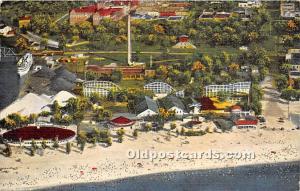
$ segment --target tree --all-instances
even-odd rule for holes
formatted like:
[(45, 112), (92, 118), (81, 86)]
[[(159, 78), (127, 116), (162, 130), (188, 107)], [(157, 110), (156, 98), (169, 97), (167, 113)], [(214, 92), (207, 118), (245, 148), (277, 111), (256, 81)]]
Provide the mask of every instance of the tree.
[(69, 154), (70, 154), (71, 150), (71, 143), (69, 142), (67, 142), (66, 147), (66, 153)]
[(100, 95), (97, 93), (92, 93), (90, 97), (89, 98), (90, 102), (94, 104), (99, 103), (100, 103), (101, 99)]
[(171, 123), (170, 127), (172, 131), (174, 129), (175, 129), (177, 125), (175, 124), (177, 123)]
[(286, 76), (282, 74), (280, 75), (279, 75), (275, 78), (277, 89), (280, 91), (284, 89), (288, 86), (288, 80)]
[(146, 123), (144, 127), (144, 130), (147, 132), (151, 130), (152, 128), (152, 123)]
[(58, 139), (58, 137), (56, 137), (53, 144), (53, 148), (55, 148), (55, 149), (59, 148)]
[(290, 101), (294, 101), (299, 99), (300, 97), (300, 92), (294, 89), (288, 88), (287, 89), (283, 89), (281, 95), (282, 98)]
[(133, 137), (137, 138), (138, 136), (138, 130), (136, 129), (134, 129), (133, 133)]
[(46, 149), (47, 147), (46, 141), (44, 140), (43, 139), (41, 145), (43, 149)]
[(37, 121), (38, 115), (36, 114), (30, 114), (29, 117), (29, 123), (35, 123), (36, 119)]
[(109, 137), (107, 139), (107, 145), (110, 146), (112, 145), (112, 139), (113, 138)]
[(31, 146), (30, 151), (31, 156), (35, 156), (36, 149), (33, 147), (32, 148)]
[(181, 134), (182, 136), (185, 135), (185, 129), (186, 128), (182, 127), (180, 132), (180, 136)]
[(7, 116), (9, 119), (10, 119), (14, 121), (18, 128), (21, 124), (22, 120), (22, 116), (18, 113), (13, 113)]
[(12, 155), (12, 150), (10, 145), (8, 144), (6, 144), (6, 150), (5, 148), (6, 157), (11, 157)]
[(85, 147), (86, 142), (84, 140), (82, 143), (81, 141), (80, 148), (81, 152), (83, 152)]

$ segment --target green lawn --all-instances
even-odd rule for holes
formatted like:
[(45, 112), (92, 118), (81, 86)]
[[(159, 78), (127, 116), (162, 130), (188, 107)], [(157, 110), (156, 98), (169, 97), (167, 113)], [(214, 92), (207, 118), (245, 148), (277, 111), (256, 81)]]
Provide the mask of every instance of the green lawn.
[(122, 80), (118, 85), (122, 88), (136, 88), (138, 89), (143, 88), (144, 84), (145, 86), (145, 81), (141, 80)]

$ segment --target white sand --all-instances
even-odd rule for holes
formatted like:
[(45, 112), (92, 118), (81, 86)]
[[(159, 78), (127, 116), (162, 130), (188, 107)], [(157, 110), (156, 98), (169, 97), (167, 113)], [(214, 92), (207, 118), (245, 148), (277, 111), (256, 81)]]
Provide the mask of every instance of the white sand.
[[(88, 145), (82, 155), (75, 147), (70, 155), (64, 154), (64, 147), (57, 151), (47, 149), (43, 157), (38, 155), (32, 157), (27, 154), (18, 154), (14, 152), (10, 159), (0, 155), (0, 190), (22, 190), (25, 188), (50, 186), (51, 185), (60, 185), (69, 183), (92, 182), (110, 180), (126, 177), (152, 173), (181, 170), (202, 169), (235, 166), (251, 164), (282, 162), (300, 160), (300, 142), (298, 141), (300, 137), (300, 131), (280, 130), (273, 131), (269, 130), (237, 130), (230, 133), (215, 134), (208, 134), (201, 137), (178, 137), (177, 139), (173, 133), (170, 141), (166, 141), (167, 132), (157, 132), (141, 133), (136, 141), (133, 137), (125, 136), (124, 143), (118, 143), (114, 142), (112, 146), (107, 148), (99, 145), (95, 147)], [(128, 159), (127, 154), (128, 149), (154, 150), (159, 152), (164, 151), (174, 151), (179, 150), (187, 152), (195, 151), (200, 152), (200, 151), (207, 152), (211, 149), (215, 151), (220, 151), (224, 152), (228, 151), (233, 152), (254, 151), (256, 156), (254, 160), (237, 160), (197, 159), (193, 160), (181, 159), (177, 161), (174, 159), (164, 159), (151, 161), (147, 159)], [(184, 141), (188, 141), (188, 144), (183, 144)], [(92, 170), (94, 166), (98, 170)], [(15, 161), (20, 158), (21, 162)]]
[[(140, 133), (137, 139), (131, 137), (131, 131), (127, 130), (123, 143), (118, 143), (114, 142), (112, 146), (107, 148), (99, 145), (95, 147), (89, 145), (82, 154), (75, 147), (70, 155), (64, 153), (64, 147), (57, 151), (47, 149), (43, 157), (38, 155), (32, 157), (25, 153), (19, 154), (14, 152), (10, 159), (0, 155), (0, 190), (23, 190), (29, 188), (33, 188), (72, 183), (95, 182), (110, 180), (126, 177), (153, 173), (182, 170), (203, 169), (245, 165), (295, 161), (300, 161), (300, 130), (291, 130), (296, 126), (289, 122), (281, 123), (278, 122), (278, 117), (287, 116), (287, 105), (278, 103), (278, 95), (265, 95), (263, 103), (263, 112), (267, 120), (268, 129), (247, 130), (234, 130), (233, 132), (217, 134), (218, 133), (209, 134), (199, 137), (177, 137), (173, 132), (170, 140), (166, 140), (167, 132), (157, 132)], [(255, 159), (251, 160), (226, 159), (222, 160), (212, 159), (198, 159), (192, 160), (182, 159), (178, 160), (172, 159), (164, 159), (151, 161), (147, 159), (128, 159), (127, 153), (128, 149), (152, 150), (159, 152), (164, 151), (174, 152), (178, 150), (189, 152), (195, 151), (200, 152), (216, 151), (229, 152), (239, 152), (250, 151), (255, 152)], [(290, 109), (294, 112), (300, 112), (300, 104), (291, 104)], [(284, 126), (284, 130), (278, 130)], [(94, 166), (98, 170), (92, 170)], [(274, 126), (276, 130), (271, 130)], [(22, 159), (18, 163), (17, 159)]]

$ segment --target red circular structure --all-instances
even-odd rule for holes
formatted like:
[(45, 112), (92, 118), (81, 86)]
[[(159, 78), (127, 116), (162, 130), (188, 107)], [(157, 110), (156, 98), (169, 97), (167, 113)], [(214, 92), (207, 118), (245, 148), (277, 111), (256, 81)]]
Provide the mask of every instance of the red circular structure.
[(57, 137), (58, 141), (59, 141), (71, 138), (71, 137), (75, 136), (75, 132), (71, 130), (67, 129), (64, 129), (56, 127), (46, 127), (40, 126), (42, 127), (34, 126), (28, 126), (26, 127), (20, 128), (13, 130), (7, 132), (3, 134), (3, 138), (8, 141), (12, 141), (15, 142), (19, 141), (38, 140), (44, 139), (45, 140), (55, 140)]
[(130, 126), (134, 124), (135, 122), (125, 117), (121, 116), (119, 117), (118, 117), (110, 121), (111, 124), (115, 126), (120, 127)]

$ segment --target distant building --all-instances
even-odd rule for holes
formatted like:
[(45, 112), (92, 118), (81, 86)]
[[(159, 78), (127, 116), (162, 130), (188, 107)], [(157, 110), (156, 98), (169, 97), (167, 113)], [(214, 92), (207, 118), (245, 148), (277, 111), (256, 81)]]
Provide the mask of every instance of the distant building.
[(247, 8), (258, 8), (262, 6), (261, 2), (259, 1), (248, 1), (246, 2), (242, 2), (238, 3), (238, 7)]
[(287, 62), (289, 62), (292, 66), (292, 70), (297, 71), (299, 71), (300, 73), (300, 49), (289, 49), (287, 55), (286, 53), (286, 58), (285, 58)]
[(171, 48), (182, 49), (196, 49), (196, 45), (195, 47), (189, 40), (189, 37), (186, 35), (182, 35), (178, 37), (178, 43)]
[(5, 37), (11, 37), (15, 36), (15, 32), (13, 28), (9, 26), (5, 26), (4, 28), (0, 28), (0, 35), (1, 35)]
[[(43, 38), (31, 32), (30, 33), (28, 30), (26, 34), (22, 34), (20, 35), (28, 41), (32, 43), (37, 43), (35, 44), (41, 45), (43, 40), (44, 40)], [(59, 48), (59, 42), (49, 39), (48, 39), (45, 45), (48, 47), (53, 48), (57, 48), (55, 49)]]
[(25, 28), (29, 26), (31, 20), (31, 16), (23, 16), (19, 18), (19, 28)]
[(205, 96), (210, 97), (215, 97), (219, 95), (220, 92), (229, 94), (229, 96), (238, 96), (249, 95), (251, 86), (251, 82), (238, 82), (236, 83), (229, 84), (223, 85), (211, 85), (205, 86)]
[(179, 91), (175, 90), (172, 86), (166, 83), (162, 82), (152, 82), (150, 83), (149, 83), (144, 86), (144, 90), (148, 90), (153, 92), (157, 97), (164, 97), (172, 93), (175, 93), (175, 95), (180, 97), (184, 97), (184, 91)]
[[(93, 73), (99, 76), (104, 75), (110, 75), (114, 72), (112, 71), (120, 71), (122, 74), (122, 79), (125, 80), (130, 80), (134, 79), (136, 80), (140, 80), (144, 79), (146, 70), (145, 71), (144, 67), (137, 67), (123, 66), (119, 67), (115, 66), (116, 67), (110, 66), (103, 66), (92, 65), (88, 65), (86, 68), (86, 69), (89, 73)], [(152, 72), (147, 73), (148, 74)]]
[(145, 96), (143, 101), (139, 103), (135, 106), (135, 111), (138, 118), (141, 118), (149, 116), (157, 115), (159, 113), (158, 106), (157, 102), (149, 97), (147, 96)]
[(15, 101), (10, 105), (3, 109), (0, 113), (0, 119), (2, 119), (13, 113), (19, 113), (22, 115), (30, 116), (28, 115), (32, 114), (38, 114), (43, 111), (46, 111), (51, 112), (50, 105), (54, 103), (54, 101), (57, 101), (59, 105), (63, 107), (67, 104), (67, 100), (71, 98), (75, 98), (75, 96), (74, 95), (70, 93), (65, 91), (62, 91), (53, 96), (49, 96), (44, 94), (40, 95), (39, 95), (32, 93), (27, 94), (23, 97), (18, 99)]
[(258, 120), (256, 119), (240, 119), (238, 121), (237, 119), (234, 123), (235, 125), (238, 129), (251, 128), (255, 128), (253, 129), (257, 128)]
[(222, 11), (222, 12), (209, 11), (205, 11), (205, 9), (199, 17), (199, 19), (226, 19), (230, 17), (231, 15), (231, 13)]
[(111, 91), (115, 91), (120, 90), (120, 87), (114, 83), (109, 81), (86, 81), (84, 82), (83, 83), (83, 95), (87, 97), (89, 97), (93, 94), (95, 93), (102, 97), (107, 97)]
[(111, 1), (104, 2), (82, 7), (72, 9), (69, 14), (70, 14), (70, 18), (69, 21), (71, 25), (79, 24), (85, 21), (91, 20), (93, 24), (94, 25), (98, 25), (100, 21), (104, 18), (109, 18), (118, 20), (122, 18), (126, 15), (126, 6), (128, 6), (130, 2), (131, 7), (138, 5), (139, 1), (135, 0), (131, 0), (133, 1)]
[(281, 2), (280, 7), (280, 13), (281, 17), (287, 18), (291, 18), (298, 17), (300, 16), (300, 14), (299, 10), (296, 9), (296, 3), (298, 2)]

